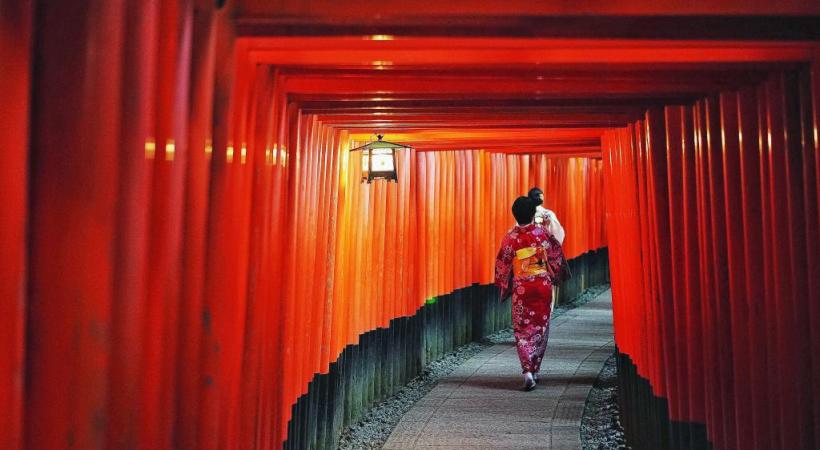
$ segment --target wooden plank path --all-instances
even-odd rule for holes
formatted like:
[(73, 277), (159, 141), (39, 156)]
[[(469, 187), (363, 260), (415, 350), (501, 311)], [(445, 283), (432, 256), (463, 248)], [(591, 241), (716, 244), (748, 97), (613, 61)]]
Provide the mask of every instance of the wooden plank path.
[(384, 449), (413, 449), (422, 448), (455, 449), (581, 449), (580, 423), (586, 398), (604, 363), (615, 349), (612, 328), (611, 291), (607, 290), (591, 301), (552, 320), (548, 347), (538, 386), (534, 391), (524, 392), (520, 389), (522, 381), (516, 350), (512, 343), (497, 344), (483, 351), (457, 368), (405, 414), (385, 444)]

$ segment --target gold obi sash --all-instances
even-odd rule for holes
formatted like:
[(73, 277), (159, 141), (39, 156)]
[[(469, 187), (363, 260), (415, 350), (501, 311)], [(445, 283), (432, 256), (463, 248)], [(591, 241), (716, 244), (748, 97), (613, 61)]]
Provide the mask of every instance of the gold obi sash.
[(517, 250), (513, 263), (513, 272), (516, 277), (526, 277), (539, 275), (548, 273), (546, 250), (542, 247), (527, 247)]

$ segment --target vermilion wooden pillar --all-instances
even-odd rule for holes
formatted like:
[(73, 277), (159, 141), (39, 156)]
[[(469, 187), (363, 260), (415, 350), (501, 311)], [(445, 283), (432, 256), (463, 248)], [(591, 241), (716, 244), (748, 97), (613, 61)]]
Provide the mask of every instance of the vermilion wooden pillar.
[(30, 340), (28, 344), (25, 431), (26, 448), (65, 448), (104, 449), (106, 440), (108, 396), (110, 391), (111, 307), (113, 298), (117, 187), (119, 179), (118, 138), (120, 130), (121, 78), (125, 10), (122, 2), (88, 1), (79, 6), (76, 2), (56, 1), (38, 4), (31, 129), (32, 133), (29, 313)]
[(231, 199), (230, 182), (234, 164), (238, 165), (241, 146), (232, 141), (228, 123), (231, 119), (231, 92), (234, 79), (233, 29), (228, 11), (222, 10), (215, 14), (214, 32), (216, 41), (214, 51), (216, 60), (213, 91), (213, 150), (210, 179), (204, 275), (205, 283), (202, 316), (203, 335), (202, 344), (201, 376), (197, 433), (197, 445), (203, 450), (220, 448), (220, 439), (226, 432), (222, 405), (230, 383), (226, 376), (224, 365), (227, 327), (231, 325), (225, 318), (228, 309), (227, 299), (233, 299), (236, 291), (235, 262), (231, 252), (236, 243), (231, 223), (234, 204)]
[(159, 18), (156, 85), (153, 94), (156, 104), (154, 127), (156, 143), (156, 155), (153, 161), (149, 223), (148, 262), (146, 273), (145, 326), (144, 331), (142, 393), (145, 408), (141, 420), (143, 441), (162, 449), (172, 447), (177, 406), (177, 361), (182, 268), (181, 261), (185, 181), (188, 149), (189, 91), (193, 5), (192, 0), (161, 0), (159, 4)]
[[(285, 276), (286, 259), (281, 257), (285, 250), (286, 240), (284, 239), (289, 221), (286, 211), (287, 203), (290, 194), (288, 190), (289, 183), (286, 163), (287, 159), (286, 146), (288, 139), (288, 129), (285, 125), (288, 119), (288, 108), (284, 93), (277, 81), (272, 135), (271, 162), (274, 172), (271, 189), (272, 200), (270, 222), (270, 233), (274, 238), (268, 257), (272, 275), (269, 280), (272, 304), (266, 319), (268, 324), (280, 324), (284, 321), (286, 304), (282, 287)], [(284, 380), (285, 371), (283, 353), (284, 331), (282, 326), (272, 326), (266, 329), (268, 338), (265, 342), (269, 351), (266, 356), (263, 376), (267, 383), (267, 396), (270, 400), (265, 409), (270, 421), (274, 426), (267, 428), (266, 440), (275, 446), (285, 440), (282, 423), (285, 423), (286, 409), (284, 405), (284, 387), (281, 382), (276, 383), (272, 380)]]
[(665, 372), (674, 368), (664, 363), (671, 356), (666, 354), (665, 349), (671, 347), (671, 333), (667, 333), (666, 322), (669, 316), (666, 310), (667, 303), (665, 298), (668, 275), (661, 270), (659, 256), (670, 252), (661, 250), (668, 244), (667, 234), (669, 229), (668, 224), (666, 177), (665, 171), (666, 159), (665, 125), (662, 109), (655, 107), (648, 110), (645, 117), (646, 137), (642, 160), (644, 170), (643, 177), (645, 188), (645, 204), (646, 228), (642, 227), (641, 237), (647, 250), (648, 263), (645, 267), (649, 274), (649, 279), (646, 288), (648, 293), (647, 297), (652, 313), (650, 325), (652, 343), (650, 357), (654, 372), (652, 380), (654, 393), (665, 398), (670, 385)]
[(689, 410), (688, 401), (687, 364), (689, 337), (685, 332), (686, 308), (684, 269), (685, 264), (684, 254), (686, 250), (683, 244), (687, 231), (682, 214), (683, 209), (682, 180), (681, 173), (684, 138), (684, 118), (687, 108), (679, 106), (669, 106), (664, 109), (666, 128), (668, 201), (670, 252), (669, 268), (671, 283), (668, 288), (668, 299), (674, 314), (673, 325), (675, 346), (666, 350), (675, 353), (674, 382), (670, 387), (671, 391), (669, 397), (670, 417), (680, 420), (688, 416)]
[(736, 270), (728, 270), (727, 293), (731, 322), (731, 360), (735, 374), (748, 374), (749, 376), (737, 376), (732, 379), (734, 383), (734, 396), (733, 409), (736, 448), (755, 449), (752, 394), (753, 388), (750, 382), (751, 370), (751, 359), (754, 355), (749, 336), (749, 300), (746, 296), (744, 287), (745, 257), (743, 242), (743, 216), (739, 213), (729, 213), (729, 211), (738, 211), (743, 202), (743, 188), (740, 177), (741, 163), (738, 114), (739, 93), (721, 93), (720, 102), (720, 124), (722, 131), (721, 139), (723, 148), (722, 159), (724, 186), (724, 203), (728, 206), (725, 216), (726, 264)]
[(261, 418), (260, 399), (266, 387), (261, 378), (261, 363), (264, 356), (262, 352), (265, 342), (263, 338), (269, 304), (265, 285), (267, 269), (263, 264), (264, 257), (270, 246), (269, 235), (264, 224), (270, 205), (267, 188), (270, 182), (269, 157), (266, 151), (269, 132), (273, 99), (273, 79), (270, 73), (270, 67), (262, 66), (256, 68), (254, 79), (253, 96), (254, 103), (247, 126), (249, 133), (247, 164), (251, 167), (250, 175), (252, 186), (248, 196), (251, 210), (251, 222), (248, 240), (259, 244), (249, 247), (248, 262), (253, 269), (248, 273), (248, 298), (246, 322), (238, 399), (239, 423), (237, 433), (238, 447), (245, 449), (257, 448), (261, 445), (258, 425)]
[(144, 410), (141, 396), (144, 374), (143, 365), (144, 331), (149, 210), (153, 160), (156, 156), (156, 137), (154, 130), (156, 54), (159, 11), (157, 1), (131, 1), (127, 3), (124, 35), (124, 62), (118, 154), (119, 164), (118, 198), (116, 216), (116, 235), (114, 286), (111, 315), (111, 360), (108, 440), (108, 449), (135, 448), (139, 443), (140, 419)]
[(720, 124), (720, 106), (718, 97), (708, 97), (704, 103), (704, 123), (706, 127), (706, 167), (710, 200), (708, 228), (712, 237), (710, 241), (712, 261), (710, 266), (715, 268), (712, 290), (714, 301), (713, 311), (715, 315), (714, 323), (715, 334), (712, 340), (718, 362), (716, 366), (716, 381), (714, 389), (717, 393), (719, 405), (718, 420), (720, 438), (715, 441), (727, 448), (737, 448), (734, 414), (735, 386), (732, 364), (732, 347), (726, 343), (732, 342), (732, 328), (738, 326), (732, 319), (728, 294), (729, 267), (727, 261), (726, 217), (729, 213), (723, 195), (725, 182), (722, 157), (724, 152), (722, 137), (725, 133)]
[(640, 243), (641, 260), (646, 261), (648, 267), (642, 271), (643, 275), (641, 279), (639, 302), (644, 320), (644, 332), (640, 334), (639, 347), (641, 354), (642, 375), (649, 379), (657, 379), (657, 370), (656, 357), (658, 345), (657, 340), (657, 323), (652, 292), (653, 273), (651, 263), (651, 254), (649, 242), (650, 232), (649, 208), (648, 203), (646, 167), (647, 129), (645, 121), (639, 121), (635, 126), (629, 138), (633, 141), (630, 143), (635, 161), (635, 173), (637, 194), (635, 200), (637, 204), (639, 223), (638, 233), (634, 237), (636, 241)]
[(208, 331), (208, 325), (203, 316), (203, 305), (207, 230), (206, 223), (208, 207), (210, 166), (213, 153), (212, 137), (213, 97), (216, 34), (214, 30), (214, 3), (208, 0), (200, 0), (195, 3), (192, 26), (190, 100), (187, 145), (185, 190), (183, 236), (181, 263), (180, 332), (179, 360), (176, 368), (178, 380), (178, 412), (175, 424), (175, 443), (182, 448), (198, 448), (197, 437), (197, 427), (200, 410), (200, 388), (207, 381), (200, 370), (203, 337)]
[(0, 405), (4, 405), (5, 411), (0, 418), (0, 447), (12, 450), (21, 448), (21, 429), (23, 408), (25, 324), (26, 292), (26, 234), (28, 202), (29, 122), (29, 104), (31, 79), (32, 11), (32, 1), (2, 0), (0, 4), (0, 59), (3, 65), (0, 76), (0, 122), (4, 130), (0, 134), (0, 148), (4, 148), (0, 170), (0, 191), (3, 197), (0, 203), (0, 245), (3, 255), (0, 259)]
[[(805, 76), (800, 94), (803, 129), (802, 147), (804, 156), (803, 177), (805, 185), (805, 202), (807, 243), (806, 248), (808, 275), (809, 309), (811, 343), (810, 354), (815, 355), (820, 354), (820, 55), (816, 55), (810, 70)], [(812, 389), (814, 422), (813, 426), (815, 443), (820, 443), (820, 389)], [(811, 386), (820, 386), (820, 361), (812, 360), (812, 371)]]
[(805, 150), (812, 145), (807, 130), (810, 122), (808, 114), (809, 70), (793, 70), (786, 72), (786, 100), (785, 104), (787, 123), (785, 130), (787, 138), (786, 168), (787, 190), (789, 197), (790, 251), (791, 267), (790, 282), (793, 286), (793, 300), (796, 333), (798, 340), (795, 350), (797, 369), (795, 373), (799, 401), (796, 412), (799, 416), (798, 423), (801, 430), (800, 445), (804, 448), (814, 448), (820, 441), (820, 436), (813, 433), (813, 416), (820, 413), (814, 410), (813, 403), (812, 364), (805, 364), (802, 355), (812, 354), (812, 329), (815, 325), (811, 319), (811, 303), (815, 298), (810, 287), (815, 270), (812, 264), (817, 262), (817, 252), (806, 251), (811, 249), (819, 250), (816, 244), (817, 225), (813, 218), (817, 218), (816, 181), (817, 174), (814, 170), (814, 156)]
[(698, 298), (702, 305), (702, 320), (704, 380), (703, 402), (706, 416), (707, 432), (710, 441), (720, 448), (724, 448), (722, 424), (721, 395), (719, 388), (720, 377), (719, 368), (722, 362), (719, 355), (718, 321), (717, 304), (724, 300), (715, 295), (719, 270), (715, 267), (713, 242), (722, 240), (720, 236), (716, 236), (712, 226), (715, 214), (713, 204), (715, 200), (710, 171), (710, 153), (714, 144), (719, 146), (719, 141), (713, 144), (711, 140), (709, 117), (709, 98), (697, 101), (692, 110), (694, 121), (694, 136), (697, 218), (696, 236), (698, 249), (698, 268), (701, 280)]
[(743, 272), (744, 292), (749, 308), (749, 319), (747, 330), (750, 348), (753, 349), (753, 356), (750, 360), (750, 385), (757, 387), (752, 389), (753, 417), (753, 425), (752, 429), (756, 448), (773, 448), (769, 416), (769, 409), (758, 408), (757, 405), (768, 404), (768, 391), (763, 387), (768, 379), (767, 368), (770, 364), (766, 334), (769, 327), (761, 327), (768, 315), (767, 308), (763, 300), (766, 279), (763, 269), (764, 247), (759, 238), (762, 234), (762, 221), (760, 165), (760, 145), (757, 106), (758, 91), (752, 87), (741, 89), (738, 96), (738, 124), (741, 196), (740, 213), (742, 217), (744, 261)]

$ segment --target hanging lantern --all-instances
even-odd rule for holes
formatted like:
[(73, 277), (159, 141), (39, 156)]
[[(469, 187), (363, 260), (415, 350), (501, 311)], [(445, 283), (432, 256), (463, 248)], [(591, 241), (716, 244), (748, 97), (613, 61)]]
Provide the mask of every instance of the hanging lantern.
[(362, 151), (362, 181), (367, 181), (369, 184), (372, 180), (381, 179), (397, 181), (395, 150), (407, 148), (403, 145), (382, 141), (383, 135), (377, 135), (378, 140), (356, 148), (350, 151)]

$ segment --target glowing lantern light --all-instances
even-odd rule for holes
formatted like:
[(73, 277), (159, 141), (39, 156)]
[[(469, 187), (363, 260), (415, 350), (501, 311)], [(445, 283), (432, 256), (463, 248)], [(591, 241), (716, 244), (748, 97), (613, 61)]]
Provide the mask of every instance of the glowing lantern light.
[(377, 135), (378, 140), (356, 148), (350, 151), (362, 151), (362, 181), (369, 183), (373, 180), (381, 179), (397, 181), (395, 153), (396, 149), (403, 149), (408, 147), (398, 144), (382, 141), (383, 135)]

